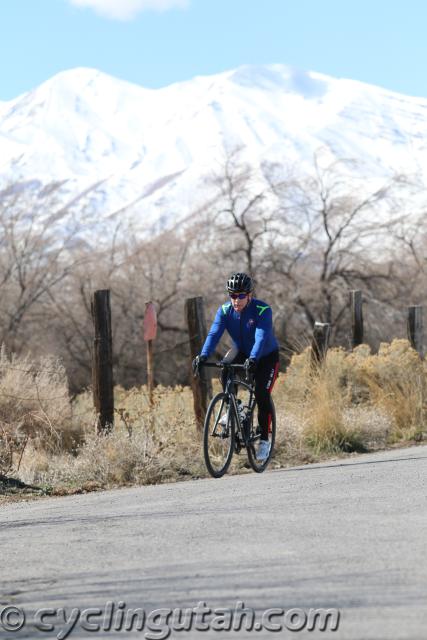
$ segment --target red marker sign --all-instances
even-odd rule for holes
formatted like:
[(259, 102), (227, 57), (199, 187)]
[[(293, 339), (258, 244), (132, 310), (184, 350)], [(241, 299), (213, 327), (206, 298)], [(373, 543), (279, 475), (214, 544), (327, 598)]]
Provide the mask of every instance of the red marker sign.
[(148, 341), (156, 339), (157, 327), (157, 317), (155, 307), (152, 302), (146, 303), (146, 308), (143, 322), (144, 336), (144, 341)]

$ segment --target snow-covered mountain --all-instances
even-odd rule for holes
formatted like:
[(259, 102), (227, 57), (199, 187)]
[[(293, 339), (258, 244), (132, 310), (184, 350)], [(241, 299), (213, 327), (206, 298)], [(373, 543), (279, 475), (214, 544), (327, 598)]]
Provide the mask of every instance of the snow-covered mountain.
[(427, 184), (427, 99), (409, 97), (352, 80), (337, 79), (313, 72), (302, 72), (283, 65), (246, 66), (223, 73), (174, 84), (158, 90), (146, 89), (114, 78), (93, 69), (79, 68), (60, 73), (33, 90), (9, 102), (0, 102), (0, 173), (2, 182), (35, 179), (43, 183), (68, 179), (70, 192), (98, 184), (94, 201), (100, 218), (114, 214), (131, 216), (141, 230), (188, 216), (207, 196), (204, 178), (217, 169), (225, 151), (242, 145), (244, 158), (256, 166), (267, 160), (310, 166), (315, 150), (326, 144), (337, 158), (363, 159), (372, 174), (380, 176), (394, 170), (421, 174)]

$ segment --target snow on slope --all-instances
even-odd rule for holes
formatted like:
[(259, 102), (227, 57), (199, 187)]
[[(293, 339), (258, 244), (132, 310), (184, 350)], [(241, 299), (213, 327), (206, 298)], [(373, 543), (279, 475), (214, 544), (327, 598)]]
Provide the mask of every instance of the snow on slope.
[(381, 176), (393, 170), (422, 173), (427, 183), (427, 99), (413, 98), (351, 80), (336, 79), (314, 72), (302, 72), (283, 65), (243, 67), (209, 77), (198, 77), (157, 90), (146, 89), (114, 78), (93, 69), (80, 68), (60, 73), (30, 92), (0, 106), (0, 171), (3, 180), (37, 179), (44, 183), (58, 179), (71, 179), (69, 189), (84, 188), (101, 180), (96, 199), (97, 215), (105, 217), (120, 209), (118, 216), (130, 215), (139, 229), (150, 229), (159, 222), (168, 224), (188, 215), (207, 197), (204, 177), (212, 173), (226, 150), (243, 144), (245, 158), (257, 167), (264, 160), (295, 162), (309, 169), (315, 150), (326, 143), (337, 157), (364, 159), (371, 176)]

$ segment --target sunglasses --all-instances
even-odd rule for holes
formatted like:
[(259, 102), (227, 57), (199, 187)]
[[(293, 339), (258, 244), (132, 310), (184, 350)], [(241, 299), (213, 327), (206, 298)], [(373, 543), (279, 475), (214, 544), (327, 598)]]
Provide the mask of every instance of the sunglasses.
[(232, 300), (238, 299), (242, 300), (246, 298), (248, 295), (247, 293), (234, 294), (230, 293), (229, 296)]

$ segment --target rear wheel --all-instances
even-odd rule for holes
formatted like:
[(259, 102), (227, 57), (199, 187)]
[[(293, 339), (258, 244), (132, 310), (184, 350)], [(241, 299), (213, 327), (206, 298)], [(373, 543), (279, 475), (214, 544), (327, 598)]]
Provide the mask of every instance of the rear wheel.
[(268, 433), (269, 439), (268, 439), (270, 447), (268, 457), (263, 461), (257, 461), (256, 456), (260, 441), (260, 428), (258, 427), (257, 410), (257, 406), (255, 405), (251, 418), (250, 435), (250, 441), (247, 447), (247, 450), (249, 462), (252, 468), (255, 472), (260, 473), (264, 471), (268, 465), (273, 455), (276, 432), (276, 417), (274, 404), (271, 398), (271, 422)]
[(233, 406), (229, 410), (227, 393), (218, 393), (212, 400), (208, 408), (204, 424), (203, 445), (204, 457), (207, 469), (212, 476), (218, 478), (225, 474), (231, 462), (233, 451), (233, 446), (235, 430), (235, 416)]

